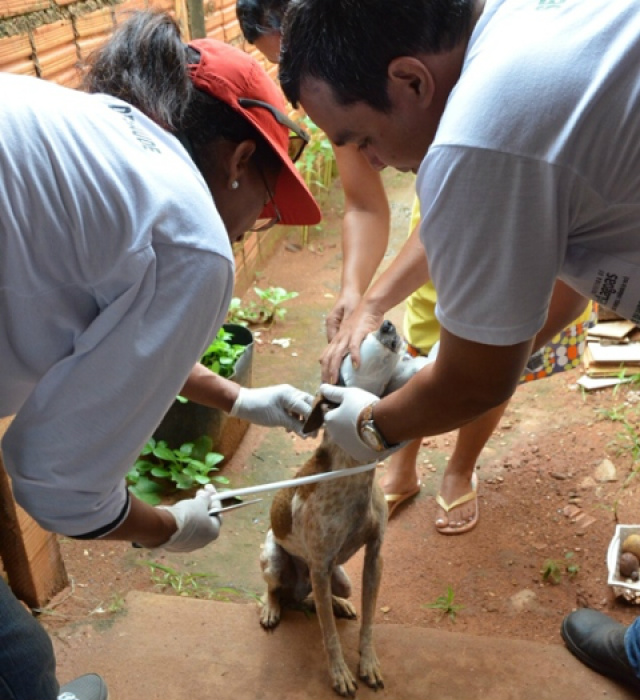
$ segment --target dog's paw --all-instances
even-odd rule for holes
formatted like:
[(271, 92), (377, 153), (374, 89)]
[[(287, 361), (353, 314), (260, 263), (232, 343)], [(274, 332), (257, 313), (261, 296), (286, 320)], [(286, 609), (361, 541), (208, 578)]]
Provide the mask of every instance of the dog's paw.
[(334, 616), (338, 618), (353, 619), (357, 619), (357, 613), (355, 608), (349, 600), (334, 595), (332, 598), (332, 604)]
[(281, 617), (281, 610), (279, 606), (267, 601), (262, 600), (262, 607), (260, 613), (260, 623), (263, 628), (267, 630), (272, 630), (279, 624)]
[(374, 651), (370, 649), (370, 652), (362, 654), (359, 667), (359, 678), (363, 681), (370, 687), (376, 690), (384, 688), (384, 684), (381, 671), (380, 664)]
[(330, 670), (333, 683), (333, 688), (336, 693), (344, 697), (354, 697), (358, 686), (356, 680), (343, 659), (338, 662), (334, 662), (331, 666)]

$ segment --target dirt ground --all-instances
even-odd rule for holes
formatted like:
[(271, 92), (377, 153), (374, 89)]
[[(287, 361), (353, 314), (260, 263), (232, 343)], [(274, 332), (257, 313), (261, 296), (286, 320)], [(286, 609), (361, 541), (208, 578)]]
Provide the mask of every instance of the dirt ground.
[[(617, 523), (640, 523), (640, 478), (634, 453), (637, 443), (639, 392), (629, 387), (584, 393), (577, 384), (579, 369), (519, 387), (499, 427), (484, 450), (478, 465), (480, 522), (474, 532), (449, 538), (435, 532), (435, 494), (456, 434), (449, 434), (424, 440), (419, 459), (422, 493), (390, 521), (384, 547), (385, 567), (376, 623), (403, 623), (465, 633), (560, 643), (559, 628), (562, 617), (577, 606), (595, 607), (628, 624), (640, 609), (615, 598), (607, 582), (606, 552)], [(220, 542), (210, 547), (210, 562), (195, 556), (179, 559), (132, 549), (126, 544), (103, 542), (76, 542), (61, 538), (61, 546), (72, 585), (53, 600), (41, 617), (53, 635), (63, 640), (76, 623), (105, 622), (123, 610), (125, 594), (131, 589), (223, 599), (225, 589), (231, 598), (253, 605), (262, 588), (258, 566), (259, 544), (268, 525), (266, 519), (270, 495), (258, 511), (248, 508), (226, 516)], [(300, 292), (298, 298), (287, 303), (287, 315), (272, 328), (260, 331), (255, 347), (254, 386), (287, 381), (313, 392), (319, 379), (317, 360), (323, 346), (323, 319), (338, 291), (340, 266), (339, 221), (341, 202), (338, 190), (324, 204), (328, 214), (322, 229), (311, 232), (307, 246), (300, 247), (300, 233), (292, 233), (259, 275), (258, 286), (280, 286)], [(236, 456), (223, 470), (235, 485), (286, 478), (314, 447), (313, 443), (252, 426)], [(387, 184), (393, 204), (394, 237), (390, 257), (406, 235), (412, 193), (409, 176), (387, 174)], [(168, 576), (176, 570), (209, 574), (209, 567), (218, 571), (217, 589), (197, 585), (198, 576)], [(358, 609), (360, 555), (348, 563)], [(153, 581), (149, 560), (166, 566), (164, 586)], [(388, 316), (398, 324), (403, 316), (401, 306)], [(289, 347), (270, 343), (288, 337)]]

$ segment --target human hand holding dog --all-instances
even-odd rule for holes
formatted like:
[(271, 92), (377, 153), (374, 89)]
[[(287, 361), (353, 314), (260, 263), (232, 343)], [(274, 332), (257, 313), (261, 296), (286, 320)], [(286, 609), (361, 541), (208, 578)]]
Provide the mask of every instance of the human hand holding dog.
[(366, 407), (380, 400), (375, 394), (353, 387), (349, 388), (326, 384), (320, 386), (321, 394), (329, 401), (339, 405), (325, 414), (324, 426), (330, 438), (350, 455), (354, 459), (362, 463), (379, 462), (402, 447), (405, 443), (401, 443), (380, 451), (372, 448), (365, 444), (358, 433), (358, 419), (361, 413)]
[(374, 310), (363, 301), (348, 318), (341, 323), (339, 330), (334, 336), (323, 352), (320, 359), (321, 366), (322, 380), (329, 383), (334, 384), (338, 381), (340, 367), (345, 355), (350, 354), (354, 367), (358, 367), (360, 360), (360, 347), (365, 337), (372, 331), (376, 330), (382, 322), (384, 313), (378, 310)]
[(313, 401), (313, 396), (294, 387), (286, 384), (253, 389), (242, 387), (232, 408), (230, 414), (257, 424), (269, 427), (282, 427), (302, 437), (309, 437), (302, 432), (303, 425), (310, 412)]

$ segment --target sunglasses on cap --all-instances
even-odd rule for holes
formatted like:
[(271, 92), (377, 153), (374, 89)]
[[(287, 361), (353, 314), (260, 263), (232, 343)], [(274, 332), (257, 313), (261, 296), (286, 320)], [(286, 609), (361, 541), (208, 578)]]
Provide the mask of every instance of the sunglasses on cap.
[(248, 98), (238, 98), (239, 105), (245, 108), (262, 108), (268, 110), (280, 125), (281, 124), (289, 129), (289, 141), (288, 152), (289, 156), (294, 163), (299, 159), (310, 140), (309, 134), (297, 124), (272, 105), (264, 101)]

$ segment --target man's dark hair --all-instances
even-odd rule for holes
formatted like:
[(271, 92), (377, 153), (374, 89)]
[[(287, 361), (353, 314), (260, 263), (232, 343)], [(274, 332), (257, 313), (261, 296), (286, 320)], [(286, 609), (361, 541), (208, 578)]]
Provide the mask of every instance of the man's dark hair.
[(280, 31), (284, 14), (291, 0), (237, 0), (236, 7), (236, 14), (244, 37), (249, 43), (253, 43), (261, 36)]
[(389, 63), (397, 57), (440, 53), (452, 49), (470, 34), (475, 0), (291, 0), (284, 22), (279, 76), (282, 88), (294, 107), (299, 103), (301, 82), (309, 76), (330, 84), (337, 102), (344, 105), (363, 102), (380, 111), (388, 111), (391, 107), (387, 91), (387, 71)]

